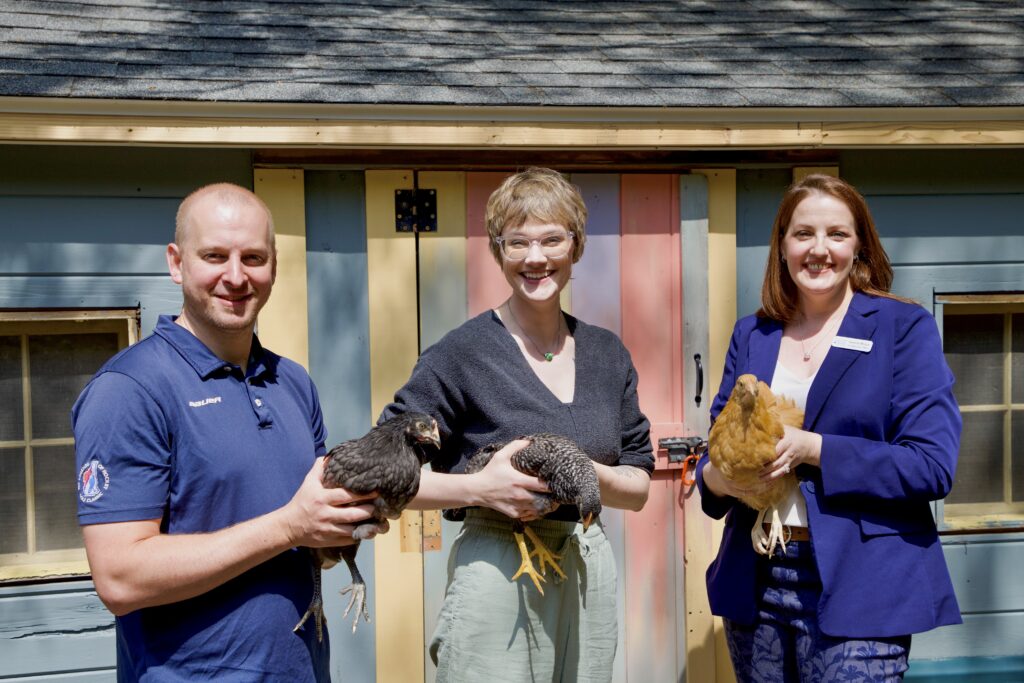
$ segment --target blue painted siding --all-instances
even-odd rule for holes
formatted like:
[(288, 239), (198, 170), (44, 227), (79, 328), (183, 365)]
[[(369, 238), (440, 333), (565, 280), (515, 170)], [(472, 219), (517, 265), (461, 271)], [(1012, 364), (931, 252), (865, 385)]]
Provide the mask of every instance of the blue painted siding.
[(1019, 683), (1024, 680), (1024, 655), (1010, 657), (976, 657), (956, 658), (928, 661), (914, 661), (905, 677), (905, 681), (917, 683), (961, 683), (966, 680), (975, 683)]
[[(1019, 150), (903, 151), (867, 150), (842, 152), (839, 165), (841, 175), (855, 185), (867, 199), (895, 271), (894, 291), (931, 307), (936, 292), (954, 292), (1024, 290), (1024, 165)], [(951, 535), (943, 538), (945, 553), (966, 623), (914, 636), (911, 670), (907, 680), (956, 680), (1003, 681), (1024, 680), (1024, 660), (1020, 656), (1024, 639), (1024, 594), (1018, 577), (1024, 560), (1024, 539), (1019, 534)], [(737, 174), (738, 316), (746, 315), (758, 309), (771, 225), (781, 195), (791, 181), (791, 169), (741, 169)]]
[[(307, 171), (305, 175), (305, 203), (306, 221), (310, 372), (318, 388), (328, 435), (328, 446), (364, 434), (373, 421), (370, 412), (369, 303), (366, 246), (365, 187), (363, 172), (353, 171)], [(375, 630), (372, 624), (363, 624), (356, 634), (351, 634), (351, 624), (340, 619), (345, 607), (339, 591), (351, 581), (347, 568), (341, 565), (323, 574), (325, 611), (331, 636), (331, 669), (334, 680), (375, 681)], [(371, 543), (365, 543), (359, 554), (360, 569), (367, 581), (368, 609), (375, 614), (374, 557)]]
[[(792, 181), (792, 170), (788, 168), (738, 170), (737, 175), (737, 205), (736, 209), (737, 233), (737, 316), (741, 317), (755, 312), (760, 306), (760, 294), (773, 220), (782, 194)], [(717, 391), (717, 387), (712, 387), (711, 392)]]
[(0, 678), (5, 680), (46, 673), (51, 681), (66, 680), (72, 673), (89, 671), (112, 681), (114, 630), (113, 618), (96, 596), (89, 581), (0, 588)]
[[(164, 255), (166, 244), (173, 238), (174, 216), (179, 200), (198, 185), (227, 180), (251, 188), (252, 174), (249, 151), (213, 150), (16, 146), (0, 146), (0, 243), (0, 308), (140, 308), (143, 335), (151, 331), (160, 313), (176, 313), (181, 307), (180, 289), (169, 280)], [(96, 596), (90, 580), (70, 582), (40, 582), (30, 585), (0, 587), (0, 678), (7, 680), (97, 682), (114, 680), (115, 651), (113, 618)]]

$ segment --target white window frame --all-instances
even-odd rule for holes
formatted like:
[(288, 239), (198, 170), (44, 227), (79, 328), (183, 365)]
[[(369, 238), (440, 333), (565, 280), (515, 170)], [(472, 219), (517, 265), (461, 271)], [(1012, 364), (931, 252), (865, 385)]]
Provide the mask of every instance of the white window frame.
[(934, 297), (934, 313), (940, 332), (944, 337), (944, 314), (962, 315), (999, 314), (1006, 316), (1004, 323), (1003, 401), (995, 404), (960, 406), (960, 413), (1006, 411), (1003, 422), (1003, 480), (1005, 503), (971, 503), (949, 504), (942, 500), (936, 502), (934, 510), (940, 529), (945, 532), (993, 532), (1024, 531), (1024, 501), (1015, 503), (1008, 501), (1012, 475), (1011, 410), (1024, 410), (1024, 404), (1012, 403), (1011, 367), (1012, 329), (1008, 313), (1024, 313), (1024, 292), (998, 292), (994, 293), (936, 293)]
[(28, 552), (0, 554), (0, 582), (21, 581), (48, 578), (79, 577), (90, 574), (84, 548), (63, 550), (39, 551), (35, 549), (35, 529), (36, 509), (34, 471), (32, 454), (35, 447), (62, 445), (74, 445), (73, 437), (38, 439), (32, 438), (31, 383), (27, 340), (29, 335), (49, 334), (114, 333), (118, 334), (118, 346), (121, 350), (139, 340), (139, 309), (82, 309), (78, 310), (0, 310), (0, 330), (5, 335), (20, 335), (22, 347), (22, 396), (24, 428), (22, 440), (0, 441), (0, 446), (7, 448), (24, 448), (26, 473), (26, 496), (28, 535)]

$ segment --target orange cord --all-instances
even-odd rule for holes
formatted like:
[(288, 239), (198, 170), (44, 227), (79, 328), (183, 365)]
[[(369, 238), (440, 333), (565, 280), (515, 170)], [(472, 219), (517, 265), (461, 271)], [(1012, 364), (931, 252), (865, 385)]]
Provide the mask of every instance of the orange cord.
[(695, 484), (696, 476), (696, 467), (701, 455), (700, 453), (690, 453), (683, 459), (683, 486), (690, 487)]

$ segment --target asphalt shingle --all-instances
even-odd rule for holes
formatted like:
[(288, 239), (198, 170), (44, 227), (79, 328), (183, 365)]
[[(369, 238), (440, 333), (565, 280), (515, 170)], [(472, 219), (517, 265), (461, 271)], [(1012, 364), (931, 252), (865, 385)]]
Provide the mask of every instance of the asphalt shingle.
[(1011, 0), (720, 0), (429, 0), (414, 5), (402, 0), (239, 0), (234, 2), (157, 0), (0, 0), (0, 95), (59, 97), (336, 103), (561, 106), (708, 107), (901, 107), (1020, 106), (1024, 101), (1024, 4)]

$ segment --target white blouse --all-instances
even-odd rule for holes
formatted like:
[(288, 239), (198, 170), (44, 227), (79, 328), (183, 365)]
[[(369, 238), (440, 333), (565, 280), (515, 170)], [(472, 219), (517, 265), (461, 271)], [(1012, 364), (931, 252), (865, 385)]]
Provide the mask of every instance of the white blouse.
[[(773, 394), (784, 396), (794, 401), (801, 410), (806, 410), (806, 404), (809, 391), (817, 372), (809, 378), (799, 378), (784, 366), (781, 362), (777, 362), (770, 386)], [(799, 488), (795, 488), (790, 494), (779, 506), (782, 523), (786, 525), (804, 527), (808, 526), (807, 518), (806, 503)]]

